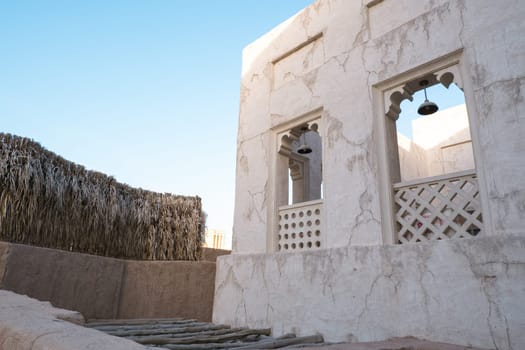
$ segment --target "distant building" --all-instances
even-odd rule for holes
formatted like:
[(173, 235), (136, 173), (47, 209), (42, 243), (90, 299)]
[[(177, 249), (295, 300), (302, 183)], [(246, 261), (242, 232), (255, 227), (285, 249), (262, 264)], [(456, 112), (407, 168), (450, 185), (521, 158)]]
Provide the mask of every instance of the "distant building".
[(228, 249), (227, 246), (225, 238), (225, 234), (224, 230), (210, 229), (206, 229), (205, 236), (205, 244), (204, 246), (208, 248), (221, 249)]

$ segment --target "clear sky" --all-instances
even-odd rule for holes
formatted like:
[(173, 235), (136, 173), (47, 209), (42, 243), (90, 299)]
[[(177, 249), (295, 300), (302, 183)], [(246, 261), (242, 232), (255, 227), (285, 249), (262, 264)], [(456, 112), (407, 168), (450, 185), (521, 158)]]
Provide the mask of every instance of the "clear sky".
[[(451, 84), (448, 89), (443, 84), (437, 84), (427, 88), (427, 96), (429, 100), (437, 104), (440, 111), (465, 103), (464, 95), (461, 89), (455, 84)], [(425, 99), (423, 89), (414, 94), (413, 101), (405, 100), (401, 103), (401, 113), (396, 124), (398, 132), (409, 138), (412, 138), (412, 130), (411, 121), (419, 117), (417, 111), (418, 107), (423, 103)]]
[(208, 216), (208, 227), (231, 232), (234, 201), (235, 158), (242, 48), (309, 4), (314, 0), (94, 0), (87, 1), (31, 0), (17, 1), (0, 0), (0, 130), (34, 139), (48, 149), (74, 162), (115, 177), (118, 181), (155, 191), (201, 196)]

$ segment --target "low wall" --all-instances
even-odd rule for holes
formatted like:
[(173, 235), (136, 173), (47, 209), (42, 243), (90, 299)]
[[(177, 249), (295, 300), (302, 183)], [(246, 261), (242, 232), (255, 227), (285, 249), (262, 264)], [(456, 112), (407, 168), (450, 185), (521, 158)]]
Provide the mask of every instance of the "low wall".
[(357, 246), (296, 253), (256, 254), (235, 254), (218, 258), (213, 322), (260, 328), (271, 327), (275, 336), (291, 332), (302, 335), (320, 332), (327, 341), (371, 341), (403, 336), (413, 336), (430, 340), (495, 349), (525, 349), (525, 237), (495, 236), (488, 237), (391, 246)]
[(206, 261), (195, 262), (185, 261), (139, 261), (116, 259), (50, 249), (0, 242), (0, 288), (27, 295), (36, 299), (50, 301), (54, 306), (81, 312), (87, 319), (102, 318), (188, 317), (206, 321), (211, 321), (215, 272), (215, 263)]
[(151, 262), (147, 263), (136, 261), (128, 261), (126, 265), (126, 271), (121, 288), (118, 318), (141, 318), (174, 317), (195, 318), (205, 321), (211, 321), (214, 290), (215, 263), (207, 262), (190, 262), (186, 261), (174, 262)]
[(220, 256), (227, 255), (231, 254), (231, 250), (219, 249), (209, 248), (204, 247), (202, 250), (201, 260), (205, 261), (209, 261), (216, 262), (217, 258)]

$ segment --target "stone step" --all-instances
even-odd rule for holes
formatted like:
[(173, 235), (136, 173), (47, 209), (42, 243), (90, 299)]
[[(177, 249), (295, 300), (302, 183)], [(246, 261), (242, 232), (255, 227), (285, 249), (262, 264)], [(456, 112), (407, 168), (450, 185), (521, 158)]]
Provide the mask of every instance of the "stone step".
[(117, 320), (89, 320), (84, 326), (104, 332), (110, 335), (121, 337), (149, 347), (153, 347), (161, 349), (188, 350), (235, 349), (239, 350), (248, 349), (272, 349), (296, 346), (319, 346), (326, 345), (321, 335), (298, 337), (294, 334), (287, 334), (280, 337), (271, 337), (271, 329), (232, 328), (227, 325), (220, 325), (192, 320), (186, 320), (178, 318), (164, 319), (139, 319)]

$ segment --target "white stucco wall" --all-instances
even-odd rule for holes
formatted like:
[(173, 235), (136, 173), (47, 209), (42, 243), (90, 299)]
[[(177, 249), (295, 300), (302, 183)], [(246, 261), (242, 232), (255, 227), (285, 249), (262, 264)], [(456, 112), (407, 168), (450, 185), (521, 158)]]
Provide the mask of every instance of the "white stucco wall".
[[(521, 0), (393, 0), (373, 1), (319, 0), (243, 50), (233, 244), (233, 255), (218, 259), (214, 311), (214, 322), (256, 327), (271, 326), (277, 335), (292, 331), (301, 335), (320, 331), (328, 340), (368, 340), (410, 335), (435, 340), (507, 350), (525, 348), (525, 230), (525, 113), (525, 2)], [(450, 68), (465, 93), (484, 227), (482, 237), (394, 246), (391, 197), (394, 170), (389, 167), (397, 156), (397, 146), (384, 141), (395, 136), (395, 130), (388, 128), (393, 94), (404, 87), (413, 88), (417, 80)], [(285, 178), (276, 176), (276, 170), (284, 168), (289, 164), (279, 153), (279, 136), (289, 129), (314, 120), (318, 121), (322, 144), (323, 192), (321, 250), (295, 253), (274, 253), (278, 203), (283, 201), (277, 188), (287, 187)], [(463, 148), (443, 150), (439, 144), (442, 171), (452, 171), (467, 160)], [(412, 170), (414, 174), (436, 171), (436, 163)]]
[(220, 257), (217, 271), (213, 321), (237, 326), (272, 327), (273, 334), (277, 336), (290, 332), (307, 335), (319, 332), (329, 341), (369, 341), (409, 335), (427, 339), (491, 349), (525, 349), (525, 240), (523, 236), (498, 236), (397, 246), (353, 246), (300, 253), (240, 254)]
[(401, 181), (406, 181), (415, 179), (428, 177), (429, 175), (427, 154), (425, 150), (408, 138), (402, 134), (398, 133), (397, 135), (398, 143), (399, 160), (401, 171)]
[(381, 181), (378, 170), (382, 166), (379, 149), (382, 140), (377, 131), (377, 116), (382, 114), (381, 85), (408, 72), (423, 71), (425, 65), (459, 51), (460, 71), (471, 123), (474, 154), (477, 166), (484, 220), (488, 234), (521, 233), (525, 208), (525, 177), (515, 175), (525, 168), (525, 145), (524, 100), (525, 45), (522, 34), (525, 30), (525, 2), (518, 0), (441, 0), (428, 2), (416, 0), (385, 0), (369, 8), (364, 5), (369, 1), (320, 0), (244, 49), (238, 141), (236, 188), (236, 208), (234, 218), (233, 252), (252, 253), (272, 251), (271, 238), (274, 228), (276, 189), (275, 171), (277, 162), (276, 132), (304, 118), (321, 116), (322, 121), (324, 217), (327, 247), (382, 244), (384, 239), (381, 224), (384, 219), (380, 203)]

